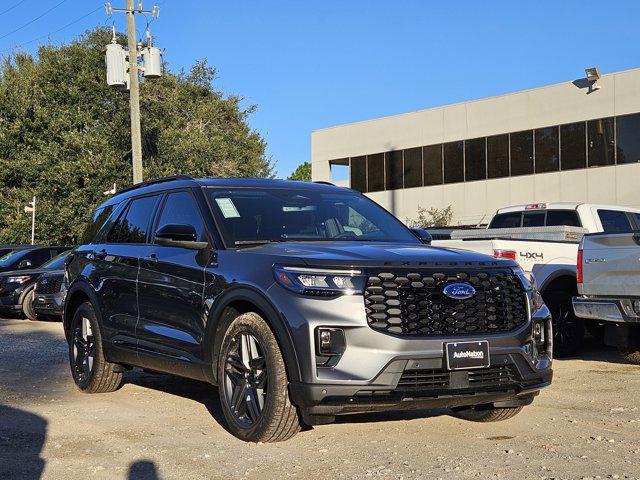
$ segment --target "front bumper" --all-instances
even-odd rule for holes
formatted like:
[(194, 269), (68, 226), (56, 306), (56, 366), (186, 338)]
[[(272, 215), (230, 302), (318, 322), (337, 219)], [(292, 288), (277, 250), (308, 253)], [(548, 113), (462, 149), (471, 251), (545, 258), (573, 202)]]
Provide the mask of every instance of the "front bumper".
[(65, 296), (63, 293), (48, 294), (38, 293), (34, 293), (33, 304), (34, 311), (38, 314), (56, 316), (62, 316)]
[(7, 292), (0, 294), (0, 310), (5, 312), (10, 311), (21, 311), (20, 296), (20, 292), (16, 290), (13, 291)]

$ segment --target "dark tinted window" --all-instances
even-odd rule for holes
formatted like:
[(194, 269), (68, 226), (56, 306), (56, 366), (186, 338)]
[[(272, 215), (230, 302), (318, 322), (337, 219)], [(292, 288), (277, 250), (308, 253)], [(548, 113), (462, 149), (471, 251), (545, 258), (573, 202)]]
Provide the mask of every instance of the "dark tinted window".
[(367, 193), (366, 162), (366, 157), (364, 156), (350, 158), (350, 184), (351, 188), (356, 190), (360, 192)]
[(384, 190), (385, 184), (384, 177), (385, 173), (384, 162), (384, 156), (383, 152), (378, 154), (370, 155), (367, 156), (367, 165), (368, 179), (367, 188), (368, 192), (380, 191)]
[(64, 268), (64, 262), (70, 254), (70, 251), (66, 251), (59, 254), (54, 257), (50, 260), (45, 263), (41, 266), (43, 269), (54, 270), (60, 270)]
[(449, 183), (464, 182), (463, 141), (455, 142), (446, 143), (443, 145), (444, 163), (444, 183)]
[(184, 191), (172, 193), (168, 195), (158, 222), (157, 230), (168, 224), (186, 225), (190, 225), (194, 227), (197, 233), (197, 241), (204, 241), (204, 227), (201, 215), (193, 197), (189, 192)]
[(615, 164), (614, 151), (614, 118), (606, 118), (604, 119), (593, 120), (587, 122), (588, 148), (588, 163), (589, 167), (611, 165)]
[(539, 173), (559, 171), (559, 131), (558, 127), (549, 127), (535, 130), (535, 172)]
[(422, 186), (422, 148), (418, 147), (404, 150), (404, 188), (410, 188)]
[(523, 214), (522, 227), (541, 227), (545, 225), (545, 211), (537, 211), (535, 212), (524, 212)]
[(584, 121), (578, 123), (568, 124), (560, 126), (560, 132), (561, 170), (568, 170), (586, 168), (586, 125)]
[(33, 267), (38, 267), (51, 259), (53, 255), (51, 250), (47, 248), (48, 249), (40, 249), (29, 251), (21, 260), (27, 260), (31, 262)]
[(133, 200), (120, 216), (112, 228), (108, 236), (108, 243), (146, 243), (147, 236), (149, 225), (158, 196), (156, 196), (138, 198)]
[(478, 138), (465, 141), (465, 181), (483, 180), (487, 178), (486, 165), (486, 161), (485, 138)]
[(632, 230), (629, 220), (625, 212), (609, 210), (598, 210), (598, 214), (604, 231), (608, 233), (625, 232)]
[(617, 150), (617, 163), (620, 164), (640, 162), (640, 114), (628, 115), (616, 117), (617, 138), (616, 136)]
[(401, 149), (385, 153), (386, 183), (386, 189), (388, 190), (403, 189), (403, 157)]
[(95, 240), (97, 235), (113, 211), (114, 205), (108, 205), (108, 206), (96, 209), (91, 218), (83, 234), (82, 241), (83, 244), (87, 244), (91, 243)]
[(548, 210), (547, 213), (546, 226), (571, 226), (580, 227), (581, 225), (578, 214), (575, 210)]
[(488, 178), (500, 178), (509, 176), (509, 135), (507, 134), (487, 137), (487, 174)]
[(533, 173), (533, 131), (524, 131), (510, 134), (511, 162), (511, 176), (525, 175)]
[(495, 215), (490, 224), (488, 228), (513, 228), (521, 226), (521, 212), (513, 212), (500, 214)]
[(439, 185), (443, 183), (443, 174), (442, 145), (431, 145), (423, 147), (423, 158), (424, 184), (425, 186), (432, 185)]

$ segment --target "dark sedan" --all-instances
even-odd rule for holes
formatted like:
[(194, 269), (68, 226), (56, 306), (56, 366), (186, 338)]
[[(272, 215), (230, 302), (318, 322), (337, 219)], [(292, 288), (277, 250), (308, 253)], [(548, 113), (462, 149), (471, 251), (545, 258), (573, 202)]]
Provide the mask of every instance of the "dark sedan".
[(0, 257), (0, 273), (5, 272), (38, 268), (42, 265), (63, 252), (71, 249), (71, 246), (52, 246), (31, 245), (27, 246), (8, 246), (3, 248), (8, 250), (5, 254)]
[[(37, 317), (32, 305), (34, 293), (34, 287), (36, 282), (41, 275), (53, 271), (61, 271), (64, 267), (64, 263), (69, 253), (67, 246), (67, 251), (63, 252), (42, 265), (38, 268), (28, 268), (0, 273), (0, 311), (8, 313), (16, 313), (21, 314), (34, 321)], [(56, 248), (63, 248), (61, 247), (50, 247), (49, 250)]]

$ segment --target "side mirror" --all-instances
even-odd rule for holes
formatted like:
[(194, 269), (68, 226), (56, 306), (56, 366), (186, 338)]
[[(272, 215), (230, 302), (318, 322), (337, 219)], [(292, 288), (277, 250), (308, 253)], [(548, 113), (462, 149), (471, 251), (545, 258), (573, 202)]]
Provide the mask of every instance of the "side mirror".
[(192, 225), (181, 224), (167, 224), (155, 232), (155, 243), (164, 246), (178, 247), (197, 250), (201, 250), (207, 248), (209, 242), (203, 242), (197, 241), (197, 233), (195, 229)]
[(17, 268), (20, 270), (23, 269), (27, 269), (32, 267), (33, 265), (31, 261), (26, 259), (21, 261), (20, 261)]
[(430, 245), (432, 241), (432, 237), (428, 231), (422, 228), (418, 228), (416, 227), (411, 229), (412, 232), (422, 243)]

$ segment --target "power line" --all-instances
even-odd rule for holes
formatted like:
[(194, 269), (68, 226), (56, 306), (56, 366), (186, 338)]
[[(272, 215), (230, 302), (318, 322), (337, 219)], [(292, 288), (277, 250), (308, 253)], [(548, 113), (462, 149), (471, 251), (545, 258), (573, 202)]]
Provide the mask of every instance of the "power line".
[(100, 10), (104, 7), (101, 4), (100, 6), (91, 11), (84, 15), (70, 22), (56, 30), (40, 36), (31, 40), (15, 46), (14, 48), (18, 48), (48, 37), (57, 33), (83, 20), (99, 10)]
[(63, 0), (58, 3), (35, 18), (12, 31), (2, 36), (0, 36), (0, 40), (1, 40), (23, 29), (45, 16), (50, 12), (59, 6), (66, 2), (66, 0)]
[(27, 0), (22, 0), (12, 6), (0, 12), (0, 16), (14, 9), (24, 3)]

